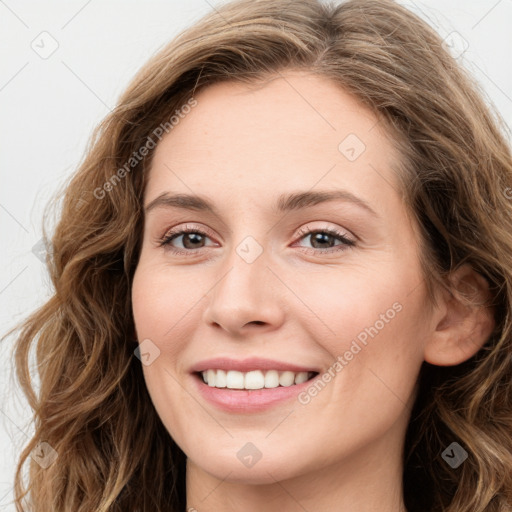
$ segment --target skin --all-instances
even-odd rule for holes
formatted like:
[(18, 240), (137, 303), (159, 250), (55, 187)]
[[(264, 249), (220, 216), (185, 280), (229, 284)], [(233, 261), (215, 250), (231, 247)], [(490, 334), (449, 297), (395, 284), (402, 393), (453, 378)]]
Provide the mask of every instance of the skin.
[[(353, 97), (325, 78), (302, 72), (289, 72), (261, 86), (227, 83), (212, 85), (195, 96), (199, 104), (157, 145), (144, 196), (145, 207), (163, 192), (197, 194), (213, 202), (219, 214), (161, 206), (146, 213), (142, 248), (133, 283), (132, 296), (137, 340), (149, 339), (161, 351), (151, 364), (142, 367), (152, 401), (165, 427), (187, 455), (187, 506), (200, 512), (229, 511), (286, 511), (321, 510), (402, 511), (402, 448), (422, 361), (443, 365), (458, 364), (475, 353), (493, 329), (492, 315), (485, 309), (463, 308), (449, 293), (439, 290), (437, 308), (426, 309), (427, 293), (419, 261), (417, 228), (406, 214), (393, 169), (399, 160), (382, 123)], [(397, 303), (402, 307), (333, 378), (307, 405), (294, 400), (258, 413), (222, 411), (204, 400), (192, 384), (189, 366), (207, 358), (222, 356), (240, 359), (257, 356), (329, 370), (356, 337)], [(365, 201), (376, 212), (375, 216), (353, 202), (336, 200), (283, 213), (272, 210), (277, 197), (284, 193), (340, 189), (348, 191)], [(186, 226), (210, 233), (197, 242), (178, 235), (171, 246), (188, 254), (175, 254), (158, 242), (170, 229)], [(481, 298), (487, 293), (484, 280), (465, 266), (453, 276), (453, 286), (469, 287)], [(356, 243), (347, 247), (334, 236), (321, 243), (298, 231), (304, 227), (315, 229), (335, 228)], [(355, 134), (367, 148), (352, 162), (337, 148), (348, 134)], [(236, 252), (247, 235), (253, 237), (263, 253), (250, 264)], [(249, 441), (263, 454), (251, 468), (241, 463), (236, 453)]]

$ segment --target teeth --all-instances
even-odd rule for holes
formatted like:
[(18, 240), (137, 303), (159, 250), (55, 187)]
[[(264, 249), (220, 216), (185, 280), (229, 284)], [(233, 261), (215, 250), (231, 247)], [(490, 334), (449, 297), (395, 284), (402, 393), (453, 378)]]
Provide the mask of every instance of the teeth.
[(264, 375), (262, 371), (256, 370), (258, 371), (253, 371), (247, 372), (243, 378), (244, 385), (245, 389), (260, 389), (264, 388), (265, 379)]
[[(228, 371), (226, 377), (226, 387), (230, 389), (244, 389), (244, 374), (240, 372), (236, 371)], [(216, 377), (210, 385), (210, 376), (208, 376), (208, 382), (210, 386), (215, 386), (216, 382)], [(210, 370), (213, 371), (215, 370)]]
[(258, 370), (246, 372), (242, 372), (231, 370), (228, 371), (209, 369), (202, 372), (203, 381), (211, 387), (221, 388), (254, 390), (266, 388), (274, 388), (280, 386), (286, 387), (305, 382), (315, 375), (311, 372), (297, 372), (287, 371), (279, 372), (275, 370), (269, 370), (265, 372)]
[(217, 370), (215, 377), (215, 387), (222, 388), (228, 387), (227, 386), (227, 376), (225, 371), (223, 370)]
[(282, 386), (286, 386), (286, 387), (290, 386), (294, 384), (295, 376), (294, 372), (288, 371), (284, 371), (286, 372), (281, 373), (279, 379), (279, 384)]
[[(227, 387), (227, 376), (225, 370), (216, 370), (210, 369), (203, 373), (203, 379), (209, 386), (214, 387), (223, 388)], [(205, 378), (205, 373), (207, 374)]]
[(216, 374), (215, 370), (207, 370), (207, 373), (206, 378), (207, 378), (206, 382), (209, 383), (210, 386), (214, 386), (215, 378)]
[(295, 377), (294, 383), (296, 384), (300, 384), (307, 381), (309, 377), (309, 376), (308, 372), (299, 372)]
[(271, 370), (266, 372), (265, 376), (265, 380), (264, 384), (265, 388), (274, 388), (279, 386), (279, 374), (276, 370)]

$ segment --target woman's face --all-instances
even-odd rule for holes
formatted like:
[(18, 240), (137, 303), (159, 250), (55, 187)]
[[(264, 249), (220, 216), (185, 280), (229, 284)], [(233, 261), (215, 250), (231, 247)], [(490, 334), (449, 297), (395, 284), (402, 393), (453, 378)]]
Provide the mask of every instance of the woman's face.
[(426, 288), (421, 274), (416, 233), (405, 212), (394, 173), (399, 158), (384, 134), (384, 127), (372, 113), (327, 79), (304, 73), (288, 73), (259, 88), (226, 82), (208, 87), (196, 96), (197, 103), (157, 145), (144, 199), (145, 223), (142, 248), (132, 287), (133, 309), (147, 389), (164, 425), (188, 457), (190, 465), (217, 478), (250, 483), (272, 482), (336, 466), (353, 472), (355, 465), (399, 461), (426, 341), (434, 326), (425, 311)]

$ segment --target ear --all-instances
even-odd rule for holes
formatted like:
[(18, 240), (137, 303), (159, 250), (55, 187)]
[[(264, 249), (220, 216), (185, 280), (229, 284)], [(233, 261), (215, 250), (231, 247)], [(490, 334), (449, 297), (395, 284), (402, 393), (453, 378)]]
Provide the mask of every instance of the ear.
[[(495, 326), (494, 311), (491, 307), (483, 305), (491, 298), (487, 281), (467, 263), (452, 273), (450, 277), (451, 288), (455, 293), (442, 289), (438, 307), (433, 314), (433, 329), (425, 345), (424, 357), (426, 362), (440, 366), (452, 366), (462, 363), (477, 353), (489, 338)], [(475, 304), (470, 306), (464, 304), (459, 297), (457, 291), (462, 293), (472, 300)]]

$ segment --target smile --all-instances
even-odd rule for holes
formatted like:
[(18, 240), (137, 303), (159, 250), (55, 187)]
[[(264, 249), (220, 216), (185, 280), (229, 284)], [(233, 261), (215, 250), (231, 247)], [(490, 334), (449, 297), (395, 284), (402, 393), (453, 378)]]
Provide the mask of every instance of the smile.
[(255, 356), (243, 359), (239, 359), (226, 356), (221, 356), (196, 362), (189, 369), (192, 387), (203, 400), (217, 408), (226, 412), (238, 414), (253, 413), (261, 413), (297, 399), (298, 394), (319, 379), (322, 369), (319, 365), (307, 366), (293, 362), (264, 358)]
[(244, 372), (233, 370), (209, 369), (201, 372), (202, 380), (211, 387), (244, 390), (257, 390), (267, 388), (287, 387), (304, 383), (314, 377), (318, 373), (304, 371), (298, 372), (288, 371), (268, 370), (264, 371), (260, 370), (256, 370)]

